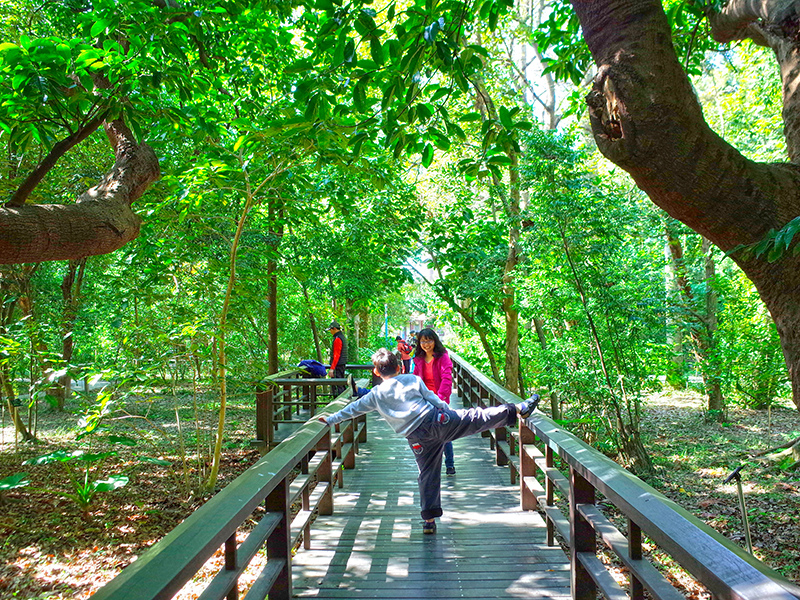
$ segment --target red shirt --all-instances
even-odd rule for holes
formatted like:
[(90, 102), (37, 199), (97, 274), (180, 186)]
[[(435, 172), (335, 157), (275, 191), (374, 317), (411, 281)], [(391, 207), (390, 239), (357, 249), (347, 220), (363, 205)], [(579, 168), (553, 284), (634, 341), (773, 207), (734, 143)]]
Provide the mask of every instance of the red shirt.
[(436, 392), (436, 386), (434, 378), (434, 372), (433, 361), (429, 362), (425, 362), (423, 358), (422, 378), (429, 390)]

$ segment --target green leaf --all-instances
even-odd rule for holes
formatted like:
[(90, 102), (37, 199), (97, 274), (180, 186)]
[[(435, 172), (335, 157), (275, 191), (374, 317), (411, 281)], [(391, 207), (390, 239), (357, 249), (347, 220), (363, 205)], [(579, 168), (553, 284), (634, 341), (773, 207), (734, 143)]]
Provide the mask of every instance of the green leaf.
[(106, 479), (93, 482), (93, 491), (98, 492), (108, 492), (125, 486), (129, 481), (129, 477), (117, 475), (112, 475)]
[(94, 453), (82, 453), (76, 457), (78, 461), (91, 463), (98, 462), (110, 457), (115, 456), (118, 454), (116, 451), (104, 451), (106, 452)]
[(367, 101), (365, 89), (366, 89), (366, 85), (362, 85), (361, 80), (354, 86), (353, 91), (353, 96), (354, 104), (357, 110), (361, 112), (365, 111), (367, 107)]
[(432, 162), (434, 157), (434, 150), (433, 146), (429, 143), (427, 143), (424, 148), (422, 154), (422, 165), (426, 168), (428, 168)]
[(384, 63), (385, 58), (384, 55), (383, 48), (378, 38), (371, 38), (370, 41), (370, 53), (373, 59), (377, 65), (382, 66)]
[(110, 435), (108, 439), (110, 443), (117, 443), (131, 447), (136, 446), (138, 442), (134, 439), (127, 436)]
[(21, 472), (4, 478), (0, 480), (0, 492), (4, 492), (9, 490), (27, 486), (30, 482), (27, 478), (27, 473)]
[(79, 457), (83, 454), (83, 450), (76, 450), (68, 453), (63, 450), (59, 450), (44, 455), (26, 460), (21, 464), (26, 465), (43, 465), (55, 462), (66, 462), (74, 458)]
[(308, 59), (302, 59), (293, 62), (283, 69), (286, 74), (304, 73), (308, 71), (313, 68), (314, 64), (312, 60)]
[(108, 26), (110, 22), (107, 20), (103, 20), (101, 19), (94, 23), (95, 24), (91, 27), (90, 34), (91, 37), (96, 37), (105, 30)]
[(137, 457), (140, 462), (144, 462), (161, 466), (171, 466), (172, 462), (152, 457), (144, 456)]
[(499, 110), (499, 114), (501, 123), (507, 130), (513, 130), (513, 122), (509, 110), (505, 106), (501, 106)]

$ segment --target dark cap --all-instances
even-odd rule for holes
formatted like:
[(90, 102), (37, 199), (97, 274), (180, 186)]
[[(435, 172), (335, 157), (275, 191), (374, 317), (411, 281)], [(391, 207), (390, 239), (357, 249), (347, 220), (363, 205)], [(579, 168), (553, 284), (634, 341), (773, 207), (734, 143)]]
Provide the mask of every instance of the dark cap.
[(398, 340), (402, 340), (402, 337), (398, 335), (395, 339)]
[(341, 326), (340, 325), (336, 320), (332, 321), (328, 329), (336, 329), (341, 330)]

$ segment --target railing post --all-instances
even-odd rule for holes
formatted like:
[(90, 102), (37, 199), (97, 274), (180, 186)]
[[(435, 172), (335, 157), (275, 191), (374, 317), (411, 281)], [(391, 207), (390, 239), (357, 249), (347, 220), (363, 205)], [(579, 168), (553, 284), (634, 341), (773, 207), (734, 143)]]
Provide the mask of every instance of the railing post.
[[(343, 461), (342, 450), (342, 435), (339, 435), (333, 449), (337, 458)], [(344, 468), (342, 463), (338, 469), (337, 479), (339, 488), (343, 488), (344, 484), (343, 480), (344, 478), (343, 476)], [(341, 428), (344, 423), (346, 426), (346, 422), (341, 422), (334, 425), (336, 433), (341, 433)]]
[(308, 388), (308, 395), (310, 415), (312, 418), (315, 414), (317, 403), (317, 385), (310, 385)]
[[(236, 531), (225, 541), (225, 570), (237, 570), (237, 552)], [(238, 600), (239, 596), (238, 589), (238, 579), (226, 596), (227, 600)]]
[(573, 600), (595, 600), (597, 592), (596, 584), (588, 572), (578, 558), (579, 553), (588, 553), (596, 556), (596, 535), (590, 523), (584, 519), (578, 510), (578, 504), (595, 504), (595, 491), (593, 486), (572, 467), (570, 467), (570, 497), (569, 501), (570, 517), (570, 530), (571, 546), (570, 550), (571, 572), (571, 590)]
[[(551, 478), (545, 474), (545, 500), (547, 506), (554, 506), (555, 502), (555, 485)], [(548, 546), (555, 546), (555, 526), (552, 520), (547, 518), (547, 542)], [(551, 469), (555, 466), (553, 450), (548, 443), (545, 448), (545, 464), (546, 468)]]
[(357, 419), (361, 424), (361, 428), (358, 437), (358, 443), (367, 443), (367, 419), (366, 415), (362, 415)]
[(535, 434), (525, 423), (523, 419), (519, 419), (519, 437), (520, 481), (520, 499), (521, 509), (528, 511), (537, 509), (538, 502), (534, 492), (525, 483), (526, 478), (536, 476), (536, 465), (534, 457), (529, 455), (525, 450), (525, 445), (533, 445), (536, 440)]
[[(274, 429), (278, 430), (280, 420), (290, 420), (291, 418), (292, 405), (287, 403), (293, 402), (293, 387), (288, 384), (283, 385), (282, 404), (283, 405), (278, 408), (274, 425)], [(286, 411), (288, 407), (289, 415), (287, 419)]]
[(273, 387), (268, 383), (266, 389), (259, 386), (256, 389), (256, 438), (261, 443), (259, 449), (263, 454), (269, 451), (273, 439), (272, 428), (273, 403), (274, 391)]
[(325, 453), (325, 457), (321, 462), (317, 471), (317, 476), (319, 483), (328, 483), (328, 488), (320, 500), (319, 505), (319, 515), (332, 515), (334, 511), (333, 494), (332, 454), (331, 439), (331, 432), (329, 427), (324, 437), (317, 443), (316, 451)]
[(344, 456), (342, 456), (342, 464), (345, 469), (355, 469), (355, 458), (356, 444), (355, 439), (356, 419), (350, 419), (347, 423), (347, 425), (341, 437), (343, 438), (343, 442), (351, 445), (350, 451)]
[[(495, 461), (497, 466), (504, 466), (508, 465), (508, 457), (504, 453), (499, 443), (495, 447)], [(499, 442), (502, 441), (508, 441), (508, 432), (507, 427), (503, 426), (495, 429), (496, 440)], [(513, 477), (513, 467), (512, 470), (512, 479)], [(515, 483), (513, 480), (512, 485)]]
[(280, 523), (266, 540), (267, 562), (271, 560), (285, 561), (284, 565), (277, 577), (273, 586), (268, 595), (271, 600), (290, 600), (292, 596), (291, 557), (290, 513), (289, 496), (289, 481), (285, 477), (266, 498), (265, 507), (267, 512), (276, 512), (281, 513)]
[[(629, 555), (631, 559), (638, 560), (642, 560), (642, 535), (640, 527), (630, 519), (628, 519), (628, 543)], [(641, 581), (631, 573), (630, 578), (630, 592), (631, 600), (644, 600), (644, 587)]]
[(525, 423), (523, 419), (519, 419), (519, 443), (518, 454), (520, 461), (520, 504), (522, 510), (536, 510), (538, 505), (537, 499), (533, 491), (529, 486), (525, 485), (525, 479), (529, 477), (535, 477), (536, 473), (536, 465), (534, 457), (530, 456), (525, 450), (525, 445), (533, 445), (536, 440), (535, 434)]

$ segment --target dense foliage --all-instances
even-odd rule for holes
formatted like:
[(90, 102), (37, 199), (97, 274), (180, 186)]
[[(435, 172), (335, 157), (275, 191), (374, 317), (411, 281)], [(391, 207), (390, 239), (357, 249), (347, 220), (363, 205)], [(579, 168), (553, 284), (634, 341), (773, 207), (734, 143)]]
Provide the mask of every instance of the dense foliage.
[[(786, 376), (774, 327), (748, 281), (723, 256), (707, 248), (696, 234), (672, 224), (602, 162), (581, 132), (582, 114), (575, 101), (590, 62), (584, 44), (573, 34), (578, 22), (563, 11), (512, 10), (505, 2), (449, 3), (254, 3), (212, 0), (183, 7), (171, 2), (68, 2), (40, 6), (21, 0), (5, 8), (0, 53), (0, 142), (3, 147), (0, 190), (11, 198), (50, 155), (59, 154), (27, 202), (68, 203), (109, 168), (100, 123), (119, 117), (161, 157), (162, 178), (134, 208), (145, 221), (140, 237), (115, 254), (69, 262), (5, 267), (2, 273), (2, 377), (4, 398), (64, 407), (63, 385), (98, 374), (128, 390), (131, 383), (250, 382), (307, 357), (327, 359), (327, 321), (341, 319), (360, 361), (385, 340), (384, 314), (388, 312), (391, 337), (407, 328), (410, 314), (422, 314), (428, 324), (454, 332), (448, 343), (514, 389), (547, 391), (552, 411), (609, 451), (647, 469), (647, 456), (638, 439), (639, 405), (645, 394), (664, 385), (697, 386), (711, 396), (763, 407), (785, 393)], [(714, 125), (755, 158), (775, 159), (784, 151), (776, 131), (780, 94), (761, 51), (744, 45), (715, 54), (713, 45), (693, 35), (700, 12), (677, 3), (668, 10), (678, 44)], [(680, 244), (681, 259), (669, 258), (668, 244)], [(536, 64), (522, 64), (529, 51)]]

